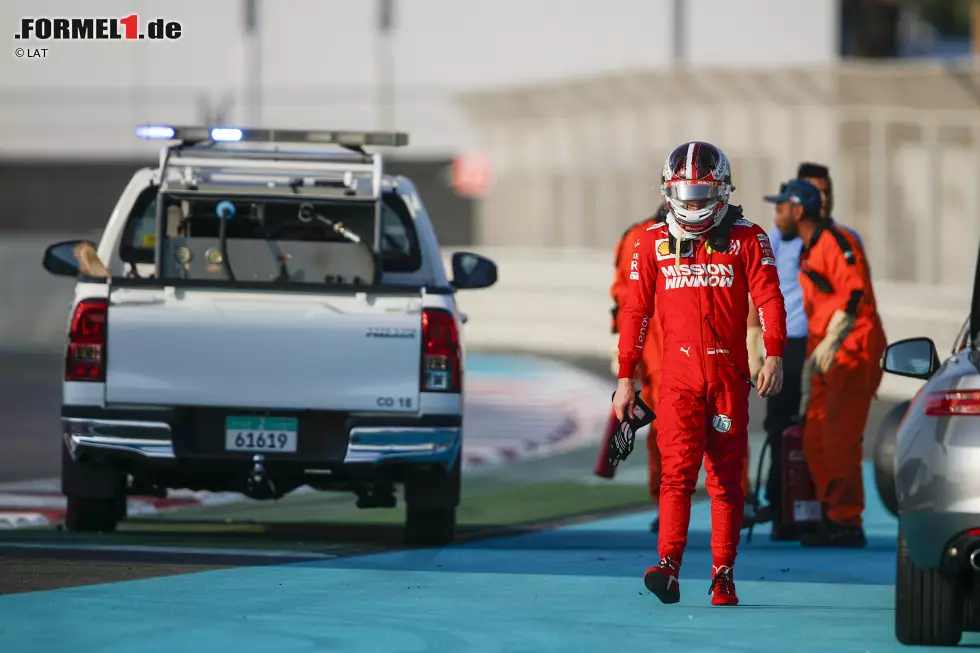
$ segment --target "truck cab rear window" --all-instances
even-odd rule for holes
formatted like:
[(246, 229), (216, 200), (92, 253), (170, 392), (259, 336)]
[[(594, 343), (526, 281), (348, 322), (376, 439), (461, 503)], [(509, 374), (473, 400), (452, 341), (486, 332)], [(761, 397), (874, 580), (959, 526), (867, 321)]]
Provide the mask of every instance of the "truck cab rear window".
[[(342, 242), (343, 238), (332, 232), (317, 221), (303, 222), (298, 216), (299, 202), (269, 200), (259, 203), (248, 201), (233, 201), (234, 217), (225, 221), (226, 237), (230, 240), (255, 240), (318, 242)], [(383, 195), (381, 250), (383, 272), (415, 272), (421, 267), (421, 253), (413, 220), (402, 198), (392, 192)], [(152, 263), (155, 255), (157, 202), (158, 194), (155, 188), (147, 189), (135, 204), (126, 227), (120, 249), (121, 260), (133, 263)], [(218, 200), (195, 200), (185, 207), (176, 200), (171, 200), (172, 205), (168, 207), (168, 235), (219, 238), (222, 219), (217, 214)], [(333, 202), (311, 202), (314, 208), (332, 221), (341, 223), (368, 243), (374, 240), (374, 205), (369, 203)]]

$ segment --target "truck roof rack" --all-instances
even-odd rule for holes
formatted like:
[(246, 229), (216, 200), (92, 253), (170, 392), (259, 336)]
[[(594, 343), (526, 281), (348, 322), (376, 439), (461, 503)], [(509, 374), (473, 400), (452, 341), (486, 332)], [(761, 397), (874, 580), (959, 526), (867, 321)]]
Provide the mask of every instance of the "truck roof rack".
[(137, 137), (147, 140), (175, 141), (161, 150), (158, 186), (162, 191), (183, 196), (266, 196), (317, 197), (343, 199), (377, 199), (382, 192), (383, 164), (381, 154), (364, 152), (364, 146), (402, 147), (408, 144), (408, 135), (400, 132), (382, 132), (326, 130), (257, 129), (228, 127), (141, 125), (136, 128)]

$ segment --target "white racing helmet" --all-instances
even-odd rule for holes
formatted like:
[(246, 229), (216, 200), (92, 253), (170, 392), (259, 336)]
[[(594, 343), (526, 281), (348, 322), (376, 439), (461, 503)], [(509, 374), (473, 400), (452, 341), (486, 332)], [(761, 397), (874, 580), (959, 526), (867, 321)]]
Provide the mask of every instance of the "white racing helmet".
[(668, 158), (663, 168), (661, 191), (678, 226), (688, 234), (697, 235), (705, 233), (720, 222), (728, 209), (730, 196), (735, 187), (731, 183), (730, 163), (724, 153), (714, 145), (704, 142), (689, 142), (675, 148)]

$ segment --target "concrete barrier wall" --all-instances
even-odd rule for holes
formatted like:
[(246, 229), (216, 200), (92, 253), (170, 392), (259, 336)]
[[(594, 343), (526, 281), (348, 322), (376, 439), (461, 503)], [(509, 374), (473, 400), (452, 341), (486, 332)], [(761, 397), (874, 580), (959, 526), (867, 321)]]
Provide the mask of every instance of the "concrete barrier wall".
[[(466, 333), (470, 342), (493, 346), (522, 345), (538, 351), (568, 354), (606, 356), (609, 350), (609, 292), (613, 271), (611, 252), (588, 250), (556, 250), (505, 248), (474, 248), (476, 252), (492, 258), (498, 263), (500, 277), (496, 286), (488, 290), (460, 292), (459, 303), (470, 318)], [(932, 336), (943, 353), (950, 348), (969, 312), (970, 289), (966, 287), (941, 289), (896, 283), (876, 283), (876, 293), (889, 342), (913, 336)]]
[[(609, 357), (613, 341), (609, 328), (611, 301), (608, 294), (613, 274), (612, 252), (577, 249), (527, 249), (501, 247), (497, 248), (475, 248), (471, 250), (496, 260), (499, 270), (499, 281), (492, 289), (461, 292), (458, 299), (461, 308), (467, 315), (466, 338), (470, 347), (526, 350), (560, 355)], [(944, 288), (897, 283), (876, 283), (876, 294), (889, 343), (905, 338), (926, 336), (935, 340), (942, 358), (949, 352), (969, 312), (970, 287)], [(878, 394), (892, 398), (909, 398), (923, 385), (920, 381), (886, 375)]]
[[(609, 326), (611, 304), (608, 293), (613, 273), (611, 252), (588, 249), (546, 249), (504, 247), (471, 249), (495, 260), (499, 269), (499, 283), (490, 289), (460, 292), (458, 302), (468, 317), (465, 333), (468, 346), (475, 350), (518, 350), (577, 357), (608, 357), (612, 344)], [(0, 346), (7, 348), (58, 351), (63, 346), (73, 281), (48, 275), (39, 264), (45, 247), (61, 237), (53, 236), (5, 237), (0, 245)], [(889, 341), (924, 335), (933, 338), (943, 355), (949, 350), (967, 315), (970, 297), (968, 288), (937, 289), (897, 283), (878, 283), (876, 292)], [(888, 377), (882, 392), (892, 396), (909, 396), (921, 383)], [(452, 250), (447, 248), (445, 254), (447, 269)]]

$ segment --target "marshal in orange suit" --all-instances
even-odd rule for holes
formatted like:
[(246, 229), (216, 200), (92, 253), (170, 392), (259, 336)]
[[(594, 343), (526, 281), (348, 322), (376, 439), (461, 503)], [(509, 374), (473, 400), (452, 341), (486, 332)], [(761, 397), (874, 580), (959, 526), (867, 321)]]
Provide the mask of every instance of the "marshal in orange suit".
[(807, 182), (795, 179), (783, 184), (779, 195), (765, 198), (777, 204), (775, 224), (786, 237), (799, 236), (804, 243), (800, 263), (800, 282), (809, 329), (806, 360), (802, 382), (801, 414), (805, 409), (804, 436), (804, 454), (824, 512), (819, 532), (801, 537), (802, 546), (829, 547), (862, 547), (866, 545), (862, 517), (865, 503), (862, 470), (862, 439), (870, 407), (882, 377), (880, 361), (887, 343), (877, 308), (868, 264), (863, 248), (853, 233), (820, 218), (820, 191)]

